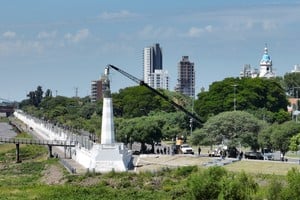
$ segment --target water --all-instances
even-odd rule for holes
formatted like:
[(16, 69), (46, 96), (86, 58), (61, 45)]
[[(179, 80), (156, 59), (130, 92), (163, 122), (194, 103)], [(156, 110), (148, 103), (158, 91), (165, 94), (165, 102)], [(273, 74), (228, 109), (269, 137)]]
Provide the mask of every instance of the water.
[(3, 122), (0, 122), (0, 137), (7, 138), (12, 138), (16, 136), (17, 134), (13, 129), (13, 127), (7, 123)]

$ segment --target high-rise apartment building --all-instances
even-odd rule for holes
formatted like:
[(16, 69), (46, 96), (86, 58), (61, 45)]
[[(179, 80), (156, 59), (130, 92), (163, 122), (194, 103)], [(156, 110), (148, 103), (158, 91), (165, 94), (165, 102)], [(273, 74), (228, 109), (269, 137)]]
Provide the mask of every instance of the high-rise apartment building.
[(103, 98), (103, 94), (106, 89), (104, 84), (101, 82), (103, 82), (105, 77), (102, 76), (100, 79), (101, 80), (95, 80), (91, 81), (91, 94), (90, 99), (91, 97), (91, 102), (95, 102)]
[(168, 80), (169, 82), (168, 72), (163, 70), (162, 59), (162, 51), (158, 43), (153, 46), (148, 47), (144, 48), (143, 57), (143, 72), (144, 82), (148, 84), (150, 86), (157, 89), (157, 88), (168, 89)]
[(93, 80), (95, 81), (91, 81), (91, 94), (90, 99), (91, 97), (91, 102), (95, 102), (100, 99), (102, 98), (102, 81), (100, 80)]
[(175, 88), (175, 91), (194, 98), (195, 96), (195, 76), (194, 63), (189, 61), (189, 57), (187, 56), (183, 56), (181, 61), (178, 64), (178, 75), (177, 84)]

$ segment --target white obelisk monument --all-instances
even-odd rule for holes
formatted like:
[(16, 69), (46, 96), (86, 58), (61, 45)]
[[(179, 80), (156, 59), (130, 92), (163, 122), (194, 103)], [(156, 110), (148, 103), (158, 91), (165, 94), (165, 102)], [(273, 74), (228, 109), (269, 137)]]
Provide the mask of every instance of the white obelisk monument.
[(115, 143), (114, 123), (113, 118), (113, 107), (110, 89), (110, 85), (108, 77), (109, 73), (109, 68), (106, 68), (105, 70), (105, 74), (104, 79), (102, 82), (102, 87), (104, 87), (103, 102), (102, 124), (101, 133), (101, 144), (111, 144)]
[(93, 148), (91, 152), (91, 163), (89, 168), (96, 172), (123, 171), (127, 171), (132, 158), (132, 154), (131, 154), (123, 143), (116, 143), (115, 140), (114, 124), (113, 117), (113, 107), (110, 89), (109, 73), (109, 69), (107, 66), (105, 69), (105, 75), (102, 84), (103, 88), (104, 86), (103, 103), (102, 123), (101, 136), (101, 144), (94, 144)]

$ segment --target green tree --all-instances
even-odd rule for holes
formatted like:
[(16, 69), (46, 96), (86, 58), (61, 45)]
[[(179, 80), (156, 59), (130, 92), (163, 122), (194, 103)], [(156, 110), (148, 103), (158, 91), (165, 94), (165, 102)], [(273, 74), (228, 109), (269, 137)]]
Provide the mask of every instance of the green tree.
[(263, 122), (259, 120), (252, 115), (246, 112), (240, 111), (233, 111), (231, 112), (224, 112), (212, 117), (203, 125), (202, 132), (206, 133), (207, 137), (211, 139), (211, 144), (218, 144), (225, 140), (229, 140), (231, 144), (237, 145), (239, 142), (245, 146), (250, 146), (253, 150), (257, 150), (259, 148), (258, 141), (258, 134), (263, 126)]
[(47, 97), (51, 98), (52, 96), (52, 91), (49, 89), (47, 89), (45, 93), (45, 98), (49, 98)]
[[(168, 102), (159, 96), (157, 95), (147, 88), (143, 86), (136, 86), (134, 87), (130, 87), (120, 90), (118, 94), (113, 94), (114, 107), (114, 114), (119, 117), (132, 118), (136, 117), (145, 116), (154, 111), (159, 111), (172, 112), (176, 111), (174, 107)], [(173, 101), (182, 106), (191, 108), (191, 99), (178, 94), (174, 92), (170, 92), (166, 90), (161, 90), (159, 91), (169, 97)]]
[(286, 98), (285, 92), (280, 83), (277, 79), (246, 78), (242, 79), (236, 78), (227, 78), (222, 81), (215, 82), (210, 85), (209, 91), (205, 92), (198, 93), (198, 100), (195, 101), (195, 110), (197, 114), (207, 120), (210, 116), (218, 114), (225, 111), (230, 111), (234, 110), (234, 99), (236, 99), (236, 110), (252, 110), (263, 109), (266, 111), (274, 112), (278, 112), (282, 110), (286, 111), (287, 109), (288, 102)]
[(289, 95), (289, 96), (297, 98), (300, 97), (300, 73), (286, 73), (284, 76), (283, 80), (284, 84), (285, 90)]
[(35, 92), (36, 102), (36, 106), (40, 106), (38, 105), (42, 102), (43, 96), (43, 91), (41, 86), (38, 86)]
[(261, 132), (259, 138), (259, 142), (262, 146), (270, 148), (276, 150), (280, 150), (285, 156), (285, 153), (289, 150), (291, 138), (300, 132), (300, 124), (297, 123), (293, 121), (289, 121), (281, 124), (274, 124), (267, 127)]
[(143, 153), (146, 149), (146, 144), (151, 144), (152, 146), (152, 151), (154, 148), (154, 142), (159, 141), (161, 140), (162, 136), (162, 132), (160, 127), (162, 127), (162, 122), (158, 120), (156, 120), (150, 117), (137, 117), (139, 118), (123, 119), (116, 121), (116, 127), (117, 133), (116, 131), (117, 140), (122, 141), (126, 143), (128, 142), (131, 143), (135, 141), (141, 143), (141, 150)]
[(298, 134), (291, 137), (290, 141), (289, 150), (293, 151), (297, 151), (299, 150), (300, 140), (300, 133), (298, 133)]

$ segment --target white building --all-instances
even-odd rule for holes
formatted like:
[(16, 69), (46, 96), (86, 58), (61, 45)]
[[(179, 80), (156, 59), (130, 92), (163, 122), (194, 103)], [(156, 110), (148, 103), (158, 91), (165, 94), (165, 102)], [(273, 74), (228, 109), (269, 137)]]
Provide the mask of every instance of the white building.
[(264, 53), (260, 62), (260, 68), (259, 70), (254, 68), (255, 69), (251, 69), (251, 66), (248, 64), (244, 65), (243, 71), (240, 72), (240, 78), (250, 77), (253, 78), (259, 77), (264, 78), (272, 78), (276, 76), (274, 72), (273, 73), (273, 68), (272, 61), (268, 53), (268, 49), (266, 46), (264, 49)]
[(297, 65), (294, 65), (294, 70), (290, 71), (293, 73), (299, 73), (300, 71), (300, 65), (299, 64), (295, 64)]
[(150, 86), (156, 89), (159, 88), (164, 89), (168, 89), (169, 87), (169, 79), (168, 72), (164, 70), (163, 71), (162, 60), (162, 51), (159, 45), (160, 44), (154, 44), (156, 45), (144, 48), (143, 55), (143, 72), (144, 82), (148, 84)]
[(268, 53), (268, 49), (266, 46), (264, 49), (264, 53), (260, 62), (260, 68), (259, 77), (266, 78), (270, 78), (275, 77), (275, 73), (273, 72), (272, 65), (272, 61)]

